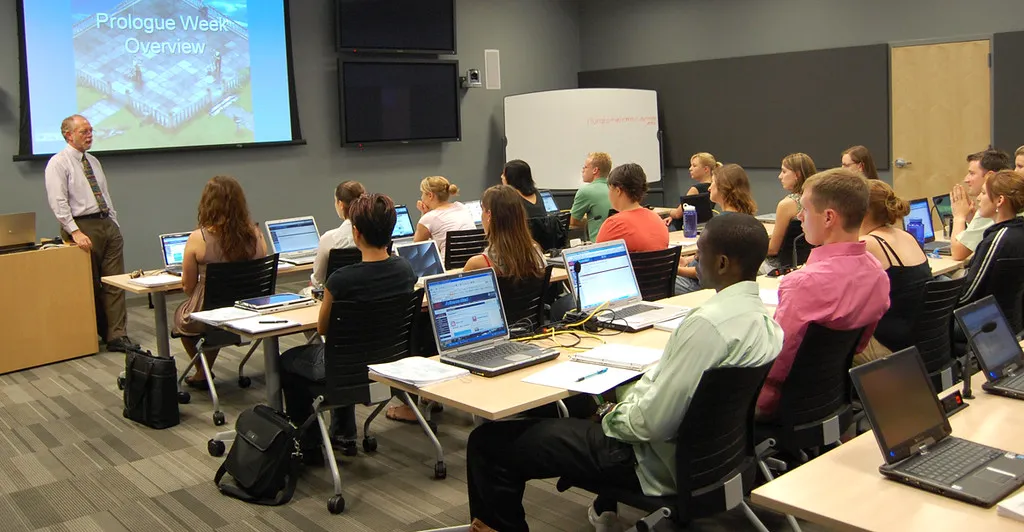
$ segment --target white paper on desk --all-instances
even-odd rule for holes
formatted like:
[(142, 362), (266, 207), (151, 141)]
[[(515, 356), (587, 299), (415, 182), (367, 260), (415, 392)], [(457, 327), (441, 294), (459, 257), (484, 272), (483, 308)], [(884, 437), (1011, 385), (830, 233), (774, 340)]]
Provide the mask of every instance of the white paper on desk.
[(205, 323), (213, 325), (219, 325), (229, 321), (245, 319), (261, 316), (258, 312), (242, 309), (235, 307), (224, 307), (216, 309), (203, 311), (193, 312), (189, 315), (193, 319)]
[(765, 305), (769, 306), (773, 306), (777, 307), (779, 304), (779, 297), (777, 289), (763, 289), (763, 288), (759, 290), (759, 294), (760, 298)]
[(1020, 521), (1024, 521), (1024, 493), (1012, 496), (998, 503), (997, 508), (997, 515), (1014, 519)]
[(181, 277), (168, 274), (158, 274), (139, 277), (134, 279), (129, 279), (128, 282), (134, 284), (147, 287), (159, 286), (177, 283), (181, 281)]
[[(549, 367), (522, 379), (523, 382), (563, 389), (594, 395), (600, 394), (619, 385), (620, 384), (641, 374), (640, 372), (617, 368), (611, 368), (578, 362), (566, 361)], [(608, 369), (603, 374), (593, 375), (597, 370)], [(581, 381), (577, 382), (578, 378), (589, 376)]]
[(658, 330), (669, 332), (674, 332), (679, 326), (686, 318), (688, 316), (684, 315), (684, 316), (677, 317), (672, 319), (654, 324), (653, 327)]
[(256, 315), (258, 316), (247, 318), (234, 320), (230, 320), (225, 323), (232, 328), (253, 334), (256, 334), (270, 331), (295, 327), (300, 325), (299, 321), (276, 318), (269, 316)]
[(651, 348), (641, 347), (624, 344), (609, 343), (601, 345), (589, 350), (571, 355), (569, 360), (589, 364), (593, 364), (634, 371), (644, 371), (658, 362), (664, 350)]
[(426, 386), (455, 379), (469, 374), (468, 370), (422, 357), (407, 357), (391, 363), (368, 365), (370, 371), (386, 378), (419, 387)]

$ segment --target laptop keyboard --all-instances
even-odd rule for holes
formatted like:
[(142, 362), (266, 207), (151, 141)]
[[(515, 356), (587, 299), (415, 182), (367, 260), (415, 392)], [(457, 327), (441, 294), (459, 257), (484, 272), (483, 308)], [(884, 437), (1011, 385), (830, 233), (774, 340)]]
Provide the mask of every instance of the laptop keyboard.
[(1021, 373), (1005, 379), (1005, 380), (999, 383), (999, 386), (1002, 387), (1014, 390), (1024, 391), (1024, 373)]
[(651, 305), (638, 304), (622, 309), (616, 309), (614, 312), (614, 318), (626, 318), (649, 311), (661, 310), (663, 307)]
[(1003, 451), (964, 440), (954, 440), (953, 442), (925, 455), (920, 455), (909, 460), (899, 469), (942, 484), (950, 484), (985, 463), (1002, 455)]
[(503, 343), (487, 349), (458, 355), (454, 357), (462, 363), (479, 364), (495, 359), (517, 354), (527, 351), (533, 351), (535, 347), (527, 344), (517, 343)]
[(285, 258), (305, 258), (315, 256), (317, 250), (311, 250), (307, 251), (291, 252), (283, 253), (281, 256)]

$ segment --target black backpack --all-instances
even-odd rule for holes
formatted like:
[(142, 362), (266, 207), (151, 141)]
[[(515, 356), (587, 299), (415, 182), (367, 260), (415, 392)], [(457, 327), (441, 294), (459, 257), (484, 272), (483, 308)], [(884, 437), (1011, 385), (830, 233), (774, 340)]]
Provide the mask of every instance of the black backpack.
[[(257, 405), (240, 413), (236, 423), (236, 435), (231, 448), (216, 474), (214, 481), (221, 493), (250, 503), (273, 506), (285, 504), (292, 498), (295, 489), (302, 456), (300, 450), (298, 437), (309, 426), (309, 419), (301, 428), (297, 428), (289, 422), (285, 415), (265, 405)], [(227, 472), (234, 478), (234, 484), (220, 482)]]
[(177, 394), (177, 373), (174, 359), (154, 356), (149, 352), (136, 348), (128, 348), (126, 356), (125, 379), (123, 393), (124, 407), (123, 416), (151, 428), (162, 429), (175, 426), (180, 422)]

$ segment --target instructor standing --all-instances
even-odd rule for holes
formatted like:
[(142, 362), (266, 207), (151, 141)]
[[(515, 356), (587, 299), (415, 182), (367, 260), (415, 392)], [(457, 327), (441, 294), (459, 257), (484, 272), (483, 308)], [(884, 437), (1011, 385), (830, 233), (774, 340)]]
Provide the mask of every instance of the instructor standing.
[(101, 276), (124, 274), (123, 241), (114, 207), (107, 186), (107, 182), (99, 161), (93, 156), (86, 153), (93, 141), (93, 129), (88, 120), (80, 115), (72, 115), (62, 121), (61, 132), (68, 145), (50, 159), (45, 170), (45, 184), (49, 204), (61, 226), (62, 237), (65, 242), (71, 242), (90, 254), (97, 311), (97, 331), (105, 339), (107, 351), (124, 351), (136, 345), (127, 337), (125, 296), (122, 290), (100, 282)]

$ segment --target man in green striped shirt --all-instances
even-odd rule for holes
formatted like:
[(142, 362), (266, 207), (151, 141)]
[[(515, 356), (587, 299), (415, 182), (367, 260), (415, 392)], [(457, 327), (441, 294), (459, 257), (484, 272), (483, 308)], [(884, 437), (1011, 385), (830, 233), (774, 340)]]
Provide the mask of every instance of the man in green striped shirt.
[[(468, 486), (473, 530), (528, 531), (522, 499), (527, 480), (566, 476), (581, 481), (607, 484), (657, 497), (676, 493), (674, 438), (704, 371), (712, 368), (760, 366), (772, 362), (782, 348), (783, 332), (761, 300), (755, 278), (768, 249), (768, 238), (761, 224), (750, 216), (741, 214), (711, 219), (698, 243), (701, 282), (718, 293), (692, 311), (669, 338), (660, 362), (635, 383), (617, 389), (618, 403), (598, 410), (604, 416), (600, 424), (581, 419), (525, 419), (484, 424), (471, 433), (467, 449)], [(590, 510), (590, 519), (596, 526), (614, 520), (615, 502), (598, 499)]]

